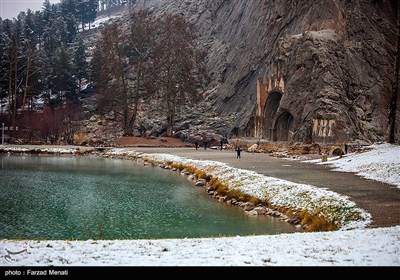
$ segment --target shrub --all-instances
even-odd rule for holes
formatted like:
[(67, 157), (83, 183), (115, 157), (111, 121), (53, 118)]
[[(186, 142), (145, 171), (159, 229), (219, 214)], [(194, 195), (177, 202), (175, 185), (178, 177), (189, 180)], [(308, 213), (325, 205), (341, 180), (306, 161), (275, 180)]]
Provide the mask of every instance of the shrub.
[(87, 142), (89, 138), (87, 134), (80, 132), (76, 134), (74, 134), (73, 139), (73, 143), (77, 145), (81, 145), (85, 142)]
[(282, 206), (276, 206), (270, 205), (268, 198), (262, 199), (255, 197), (245, 193), (241, 190), (237, 188), (229, 188), (226, 184), (208, 174), (204, 171), (190, 165), (185, 165), (181, 163), (176, 163), (169, 161), (163, 163), (180, 171), (185, 170), (189, 173), (194, 175), (198, 179), (205, 179), (209, 184), (210, 189), (217, 192), (221, 196), (226, 196), (228, 200), (234, 199), (245, 202), (249, 202), (255, 205), (262, 204), (279, 212), (290, 218), (295, 218), (300, 220), (300, 223), (306, 231), (328, 231), (337, 230), (338, 226), (334, 222), (328, 221), (320, 215), (321, 209), (317, 209), (314, 213), (306, 210), (298, 211)]
[(172, 162), (171, 167), (176, 169), (180, 171), (184, 170), (185, 168), (185, 166), (181, 163), (173, 163)]
[(333, 222), (328, 221), (318, 214), (321, 212), (318, 209), (315, 213), (311, 213), (307, 211), (304, 210), (299, 213), (299, 215), (302, 219), (300, 223), (304, 227), (306, 231), (330, 231), (337, 230), (337, 225)]

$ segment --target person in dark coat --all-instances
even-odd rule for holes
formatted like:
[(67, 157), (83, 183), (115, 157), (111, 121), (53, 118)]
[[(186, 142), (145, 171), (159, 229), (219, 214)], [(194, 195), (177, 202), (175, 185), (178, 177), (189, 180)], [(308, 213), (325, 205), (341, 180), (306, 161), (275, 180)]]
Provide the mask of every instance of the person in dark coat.
[(241, 160), (241, 148), (238, 146), (235, 151), (236, 151), (238, 161), (240, 158)]

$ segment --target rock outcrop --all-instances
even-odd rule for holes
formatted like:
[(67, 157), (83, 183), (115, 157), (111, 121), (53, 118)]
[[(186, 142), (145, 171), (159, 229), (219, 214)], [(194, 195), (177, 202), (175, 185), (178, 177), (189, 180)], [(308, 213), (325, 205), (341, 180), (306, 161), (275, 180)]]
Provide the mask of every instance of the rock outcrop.
[[(253, 0), (245, 1), (212, 0), (136, 0), (136, 9), (149, 8), (152, 14), (159, 15), (168, 12), (184, 14), (197, 28), (204, 47), (209, 50), (208, 69), (212, 77), (209, 94), (204, 96), (213, 111), (222, 117), (233, 118), (226, 129), (242, 135), (262, 137), (274, 140), (284, 140), (324, 142), (342, 142), (354, 139), (362, 139), (372, 141), (381, 140), (386, 132), (388, 103), (393, 77), (393, 64), (395, 52), (395, 13), (397, 1), (362, 0), (356, 1), (333, 0), (313, 1), (292, 1), (288, 4), (281, 1)], [(265, 82), (266, 94), (261, 107), (257, 132), (257, 81)]]

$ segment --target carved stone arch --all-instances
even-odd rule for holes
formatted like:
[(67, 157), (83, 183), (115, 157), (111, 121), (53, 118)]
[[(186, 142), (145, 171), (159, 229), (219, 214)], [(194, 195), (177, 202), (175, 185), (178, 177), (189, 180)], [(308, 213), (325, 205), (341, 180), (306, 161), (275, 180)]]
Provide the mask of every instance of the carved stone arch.
[(265, 135), (267, 139), (272, 139), (273, 121), (275, 119), (276, 113), (280, 105), (280, 102), (282, 98), (283, 93), (278, 90), (274, 90), (269, 93), (264, 106), (264, 110), (263, 114), (264, 116), (265, 130)]
[[(276, 73), (268, 77), (262, 78), (257, 78), (257, 105), (255, 111), (255, 115), (251, 122), (253, 125), (253, 130), (252, 134), (256, 137), (261, 138), (265, 138), (273, 140), (273, 130), (274, 120), (276, 119), (276, 115), (279, 110), (282, 97), (285, 91), (285, 84), (283, 75), (280, 73)], [(275, 69), (274, 72), (279, 71)]]
[(273, 141), (291, 141), (293, 136), (294, 121), (294, 117), (293, 116), (290, 112), (286, 111), (284, 111), (277, 117), (273, 127)]

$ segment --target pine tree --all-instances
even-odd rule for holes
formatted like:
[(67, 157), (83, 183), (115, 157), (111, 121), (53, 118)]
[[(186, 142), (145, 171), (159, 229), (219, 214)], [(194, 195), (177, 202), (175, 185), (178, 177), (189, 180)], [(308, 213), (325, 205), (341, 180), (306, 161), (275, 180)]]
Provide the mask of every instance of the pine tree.
[(51, 5), (49, 0), (45, 0), (43, 4), (42, 13), (42, 15), (43, 25), (47, 25), (53, 13), (52, 9), (52, 5)]
[(39, 57), (37, 48), (38, 40), (37, 36), (34, 30), (36, 29), (34, 15), (31, 10), (28, 10), (26, 15), (24, 19), (23, 28), (23, 36), (22, 43), (24, 62), (23, 68), (24, 66), (23, 76), (24, 82), (22, 104), (21, 106), (24, 107), (26, 103), (28, 97), (32, 97), (35, 91), (33, 85), (38, 85), (33, 78), (36, 76), (40, 69), (38, 65), (38, 57)]
[[(7, 19), (3, 21), (0, 17), (0, 100), (6, 97), (8, 93), (8, 89), (9, 83), (8, 85), (9, 69), (10, 69), (8, 55), (11, 44), (11, 40), (10, 36), (11, 32), (11, 21)], [(6, 113), (3, 109), (3, 105), (4, 104), (0, 103), (0, 114), (2, 115)]]
[(92, 24), (95, 20), (97, 15), (98, 1), (96, 0), (88, 0), (87, 5), (87, 10), (86, 19), (89, 24), (89, 30), (91, 27), (91, 22)]
[(67, 42), (71, 44), (74, 40), (77, 34), (77, 21), (75, 17), (76, 12), (75, 0), (64, 0), (60, 3), (61, 15), (62, 17), (66, 27), (67, 38)]
[(77, 80), (78, 78), (78, 92), (80, 92), (82, 87), (82, 80), (88, 77), (87, 73), (88, 65), (86, 59), (86, 48), (84, 43), (82, 39), (80, 38), (79, 38), (77, 43), (77, 47), (75, 51), (74, 60), (75, 76)]
[[(22, 67), (21, 66), (22, 62), (21, 61), (21, 38), (22, 30), (21, 17), (16, 18), (18, 19), (12, 22), (11, 27), (10, 34), (8, 34), (10, 41), (10, 45), (7, 51), (9, 68), (8, 71), (8, 95), (9, 113), (10, 123), (11, 127), (15, 128), (16, 120), (18, 105), (18, 95), (20, 91), (22, 83), (21, 78)], [(13, 134), (15, 131), (13, 129)]]
[(90, 28), (90, 23), (94, 21), (96, 17), (97, 11), (98, 2), (95, 0), (76, 0), (77, 2), (76, 1), (77, 16), (80, 21), (82, 26), (82, 30), (84, 30), (85, 24), (89, 22), (89, 30)]
[(67, 99), (76, 99), (76, 92), (77, 88), (73, 74), (74, 72), (71, 53), (65, 46), (61, 46), (61, 47), (57, 49), (54, 59), (53, 72), (53, 89), (57, 95), (56, 103), (62, 103)]

